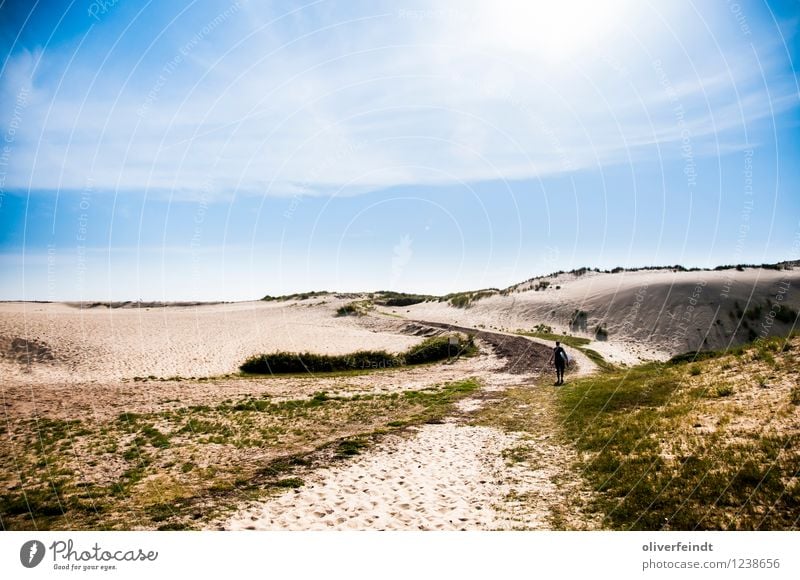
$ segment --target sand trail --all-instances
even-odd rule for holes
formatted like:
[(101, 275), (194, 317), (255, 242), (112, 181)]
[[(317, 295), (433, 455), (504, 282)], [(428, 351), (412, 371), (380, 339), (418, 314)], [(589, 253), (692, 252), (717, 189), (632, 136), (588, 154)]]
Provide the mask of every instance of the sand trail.
[[(542, 411), (542, 431), (535, 439), (489, 427), (470, 424), (470, 418), (484, 403), (487, 397), (524, 382), (532, 389), (545, 389), (515, 375), (497, 372), (484, 376), (485, 386), (474, 396), (460, 402), (456, 413), (441, 424), (428, 424), (407, 429), (404, 433), (387, 436), (372, 450), (348, 462), (319, 470), (305, 477), (303, 487), (246, 507), (214, 527), (231, 530), (472, 530), (554, 529), (554, 516), (567, 511), (575, 492), (575, 477), (565, 477), (572, 458), (571, 453), (544, 433), (555, 426), (548, 423), (548, 412)], [(532, 448), (537, 460), (531, 463), (507, 461), (506, 453), (521, 445)], [(591, 522), (584, 519), (583, 526), (592, 526)], [(572, 480), (573, 484), (560, 484)]]
[(374, 452), (359, 458), (346, 466), (320, 472), (301, 489), (288, 492), (272, 501), (253, 507), (233, 517), (224, 527), (229, 529), (314, 530), (447, 530), (504, 528), (509, 527), (495, 507), (498, 491), (504, 488), (502, 459), (491, 452), (510, 444), (509, 437), (492, 428), (464, 426), (447, 423), (418, 428), (411, 438), (393, 437)]

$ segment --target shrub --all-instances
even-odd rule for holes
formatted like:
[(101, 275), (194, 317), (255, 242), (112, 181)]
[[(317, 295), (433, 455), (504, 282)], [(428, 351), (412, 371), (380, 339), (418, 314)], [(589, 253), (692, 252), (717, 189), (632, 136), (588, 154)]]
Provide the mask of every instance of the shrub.
[(385, 291), (377, 292), (374, 302), (380, 305), (390, 307), (401, 307), (408, 306), (428, 301), (435, 300), (435, 297), (428, 295), (411, 294)]
[(724, 384), (716, 387), (714, 393), (716, 397), (726, 397), (731, 395), (734, 393), (734, 389), (729, 385)]
[(351, 316), (349, 315), (361, 316), (365, 315), (373, 306), (371, 301), (367, 300), (357, 301), (351, 302), (337, 309), (336, 316)]
[(428, 339), (408, 349), (405, 353), (398, 355), (391, 354), (385, 351), (359, 351), (345, 355), (323, 355), (306, 352), (302, 353), (280, 352), (259, 355), (248, 358), (240, 367), (242, 372), (252, 374), (316, 373), (400, 367), (409, 364), (420, 364), (444, 360), (451, 356), (470, 354), (475, 348), (472, 336), (458, 347), (449, 346), (449, 336), (440, 336)]
[(587, 322), (587, 317), (588, 315), (585, 311), (576, 309), (572, 314), (570, 319), (569, 326), (571, 330), (586, 330)]
[(329, 295), (330, 293), (326, 291), (310, 291), (312, 292), (297, 293), (288, 295), (274, 296), (267, 295), (262, 298), (263, 301), (282, 301), (296, 300), (301, 301), (313, 298), (325, 296)]
[(472, 292), (466, 292), (450, 294), (444, 296), (439, 299), (440, 302), (443, 301), (449, 302), (451, 306), (458, 308), (467, 308), (477, 301), (499, 293), (499, 290), (495, 289), (488, 289)]
[(473, 338), (469, 337), (466, 342), (456, 346), (449, 345), (449, 336), (439, 336), (430, 338), (417, 345), (410, 348), (405, 355), (405, 360), (407, 364), (420, 364), (442, 360), (463, 353), (474, 346)]
[(395, 366), (400, 364), (397, 357), (384, 351), (359, 351), (346, 355), (322, 355), (311, 353), (302, 353), (280, 352), (258, 355), (248, 359), (239, 367), (244, 373), (261, 374), (273, 374), (315, 372), (331, 372), (369, 368), (380, 362), (385, 366)]
[(797, 320), (798, 316), (798, 312), (794, 310), (786, 305), (781, 305), (777, 311), (776, 310), (775, 318), (777, 321), (788, 324), (793, 323)]

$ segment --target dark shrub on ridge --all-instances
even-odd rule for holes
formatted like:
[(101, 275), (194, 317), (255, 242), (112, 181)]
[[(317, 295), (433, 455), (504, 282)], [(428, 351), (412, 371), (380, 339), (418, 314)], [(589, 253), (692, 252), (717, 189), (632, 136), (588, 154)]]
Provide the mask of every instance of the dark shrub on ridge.
[(475, 348), (472, 336), (458, 346), (449, 345), (449, 336), (439, 336), (427, 339), (421, 343), (412, 347), (400, 355), (391, 354), (385, 351), (359, 351), (344, 355), (323, 355), (311, 353), (302, 353), (280, 352), (257, 355), (249, 358), (240, 367), (241, 371), (252, 374), (319, 373), (396, 367), (421, 364), (440, 361), (463, 354), (472, 354)]

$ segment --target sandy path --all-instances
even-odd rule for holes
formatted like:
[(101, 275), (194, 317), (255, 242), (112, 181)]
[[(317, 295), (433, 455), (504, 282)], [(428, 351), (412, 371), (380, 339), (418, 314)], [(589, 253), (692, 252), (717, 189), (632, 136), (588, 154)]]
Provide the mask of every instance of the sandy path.
[[(487, 395), (536, 378), (507, 360), (506, 372), (490, 372), (483, 374), (484, 386), (474, 397), (460, 401), (458, 412), (441, 424), (430, 424), (408, 429), (404, 434), (387, 437), (372, 451), (345, 464), (319, 470), (307, 476), (303, 487), (246, 507), (225, 521), (216, 523), (214, 527), (235, 530), (477, 530), (553, 529), (553, 514), (563, 512), (574, 490), (574, 484), (561, 485), (560, 481), (573, 456), (546, 433), (534, 439), (488, 427), (468, 424), (470, 415), (481, 407)], [(503, 453), (520, 445), (534, 447), (538, 460), (535, 465), (522, 462), (508, 463)], [(525, 339), (484, 332), (480, 339), (498, 342), (513, 339), (515, 347), (506, 352), (525, 347)], [(556, 427), (543, 414), (543, 431)]]
[(302, 488), (242, 512), (227, 522), (225, 529), (306, 530), (447, 530), (508, 528), (508, 524), (494, 506), (507, 487), (504, 483), (504, 463), (496, 451), (510, 445), (512, 438), (492, 428), (443, 424), (422, 426), (410, 439), (394, 437), (378, 449), (343, 468), (327, 470), (318, 474)]

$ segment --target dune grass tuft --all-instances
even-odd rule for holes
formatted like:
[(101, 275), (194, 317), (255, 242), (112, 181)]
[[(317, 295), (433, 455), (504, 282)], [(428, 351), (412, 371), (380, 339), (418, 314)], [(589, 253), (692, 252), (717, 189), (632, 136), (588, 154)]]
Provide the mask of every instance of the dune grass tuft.
[(247, 359), (240, 367), (242, 372), (250, 374), (322, 373), (399, 367), (437, 362), (453, 357), (475, 354), (476, 347), (471, 336), (466, 341), (461, 340), (459, 346), (449, 345), (450, 336), (439, 336), (429, 338), (401, 354), (392, 354), (385, 351), (359, 351), (344, 355), (323, 355), (311, 353), (299, 353), (281, 352), (258, 355)]

